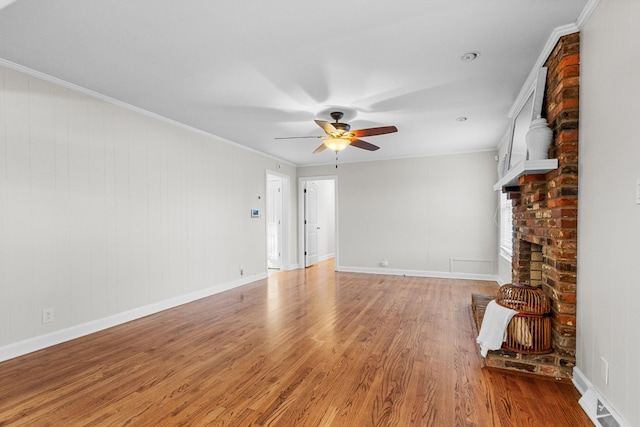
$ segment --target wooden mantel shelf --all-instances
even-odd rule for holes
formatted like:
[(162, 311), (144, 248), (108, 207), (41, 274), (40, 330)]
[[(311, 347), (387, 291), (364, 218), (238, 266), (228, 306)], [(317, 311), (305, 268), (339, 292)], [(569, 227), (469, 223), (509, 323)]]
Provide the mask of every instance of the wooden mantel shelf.
[(494, 191), (502, 190), (502, 188), (517, 185), (519, 177), (526, 175), (543, 174), (558, 168), (558, 159), (547, 159), (543, 160), (524, 161), (517, 164), (508, 171), (493, 187)]

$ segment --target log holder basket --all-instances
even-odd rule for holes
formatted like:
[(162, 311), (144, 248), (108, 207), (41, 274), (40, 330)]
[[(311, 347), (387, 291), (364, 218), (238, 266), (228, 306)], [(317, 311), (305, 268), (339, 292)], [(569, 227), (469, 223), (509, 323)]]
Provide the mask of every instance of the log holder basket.
[(519, 312), (512, 318), (507, 328), (507, 336), (502, 348), (525, 354), (543, 354), (552, 352), (551, 333), (551, 313), (550, 300), (542, 288), (518, 283), (501, 285), (495, 302), (503, 306)]

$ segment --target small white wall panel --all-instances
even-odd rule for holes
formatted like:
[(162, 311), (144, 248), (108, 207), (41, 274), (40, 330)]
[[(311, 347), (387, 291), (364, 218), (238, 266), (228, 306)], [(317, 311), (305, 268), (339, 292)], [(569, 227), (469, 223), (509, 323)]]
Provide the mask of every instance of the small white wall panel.
[(117, 312), (119, 306), (117, 289), (118, 287), (118, 251), (116, 214), (117, 206), (116, 183), (116, 149), (118, 142), (115, 127), (117, 114), (117, 110), (114, 106), (106, 105), (104, 111), (104, 162), (105, 184), (104, 192), (105, 204), (105, 231), (106, 239), (104, 243), (105, 249), (105, 283), (104, 306), (108, 314)]
[(148, 190), (147, 194), (148, 204), (148, 216), (146, 220), (149, 228), (148, 243), (148, 271), (147, 273), (149, 290), (149, 294), (153, 295), (157, 292), (164, 297), (162, 278), (162, 235), (163, 214), (162, 195), (162, 173), (164, 150), (164, 140), (161, 128), (157, 128), (150, 126), (148, 130), (149, 132), (147, 136), (148, 143), (147, 150), (147, 174)]
[[(5, 86), (5, 69), (0, 66), (0, 236), (7, 236), (8, 188), (7, 182), (8, 178), (7, 173), (7, 150), (5, 118), (6, 114), (5, 99), (5, 95), (6, 91)], [(7, 266), (8, 256), (8, 248), (7, 239), (0, 239), (0, 284), (5, 282), (5, 286), (0, 286), (0, 325), (6, 325), (6, 327), (0, 327), (0, 343), (9, 341), (11, 314), (8, 308), (11, 300), (9, 291)]]
[(186, 153), (179, 149), (180, 140), (172, 139), (169, 145), (167, 175), (167, 208), (168, 220), (167, 229), (168, 237), (168, 256), (170, 269), (168, 275), (172, 296), (187, 292), (187, 283), (188, 279), (187, 270), (186, 208), (186, 178), (187, 170)]
[(450, 271), (454, 273), (459, 273), (481, 275), (491, 275), (495, 273), (494, 268), (494, 260), (488, 260), (461, 259), (452, 258), (450, 261), (451, 268)]
[(34, 321), (35, 315), (33, 304), (34, 299), (32, 271), (33, 260), (32, 255), (32, 248), (33, 237), (31, 225), (32, 208), (31, 203), (30, 151), (29, 132), (29, 86), (27, 77), (14, 71), (7, 70), (5, 77), (5, 100), (4, 118), (6, 141), (7, 196), (6, 205), (6, 239), (8, 246), (6, 263), (7, 277), (7, 303), (5, 308), (10, 314), (10, 325), (9, 340), (13, 340), (36, 333)]
[(56, 327), (68, 326), (72, 324), (71, 303), (71, 272), (72, 266), (69, 256), (69, 252), (72, 236), (72, 222), (70, 207), (70, 196), (69, 127), (69, 105), (71, 96), (67, 89), (55, 87), (54, 118), (55, 126), (53, 138), (55, 149), (54, 161), (55, 165), (55, 207), (54, 214), (56, 223), (55, 227), (56, 239), (56, 250), (54, 259), (56, 266), (55, 284), (57, 296), (54, 304), (49, 308), (55, 308)]
[(53, 86), (39, 80), (29, 80), (29, 120), (39, 124), (35, 126), (29, 126), (31, 207), (34, 219), (31, 226), (31, 241), (32, 277), (34, 300), (32, 315), (33, 319), (32, 323), (39, 326), (41, 330), (46, 331), (51, 328), (51, 324), (41, 325), (41, 309), (53, 307), (57, 301), (55, 284), (56, 274), (55, 254), (56, 250), (55, 229), (55, 145), (49, 136), (54, 133), (54, 121)]
[(147, 195), (149, 186), (147, 181), (148, 169), (145, 121), (130, 121), (129, 132), (129, 161), (128, 165), (129, 191), (127, 203), (129, 208), (130, 254), (131, 258), (138, 261), (130, 264), (130, 282), (136, 284), (129, 292), (131, 307), (142, 306), (150, 302), (148, 277), (149, 259), (149, 245), (148, 200)]
[(87, 100), (87, 116), (88, 174), (89, 213), (88, 224), (90, 240), (90, 245), (88, 249), (90, 260), (89, 270), (90, 280), (87, 286), (90, 293), (90, 319), (94, 316), (103, 317), (108, 316), (108, 296), (107, 247), (106, 242), (108, 241), (107, 226), (108, 217), (106, 191), (107, 187), (106, 160), (105, 154), (106, 140), (104, 121), (105, 113), (103, 105), (93, 100)]
[(92, 320), (91, 311), (92, 306), (91, 295), (91, 272), (92, 252), (95, 248), (92, 239), (92, 211), (91, 207), (89, 150), (91, 134), (88, 121), (88, 98), (70, 91), (69, 117), (74, 119), (69, 119), (69, 168), (70, 172), (69, 189), (69, 210), (72, 239), (70, 240), (69, 259), (71, 275), (70, 279), (72, 318), (72, 323), (83, 323)]
[(205, 282), (205, 241), (208, 237), (206, 236), (204, 226), (206, 219), (205, 200), (208, 196), (205, 186), (204, 162), (207, 160), (202, 156), (205, 143), (200, 136), (195, 136), (191, 143), (193, 147), (187, 160), (188, 179), (189, 179), (187, 190), (187, 207), (188, 211), (187, 224), (188, 253), (189, 291), (194, 291), (203, 287)]

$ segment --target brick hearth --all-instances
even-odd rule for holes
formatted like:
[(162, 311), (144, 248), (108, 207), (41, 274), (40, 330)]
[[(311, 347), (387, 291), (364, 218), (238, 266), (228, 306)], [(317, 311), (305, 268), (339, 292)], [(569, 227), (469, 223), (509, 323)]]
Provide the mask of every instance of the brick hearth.
[(557, 377), (571, 377), (576, 354), (576, 304), (578, 173), (578, 117), (579, 75), (579, 32), (562, 37), (545, 63), (548, 68), (543, 114), (553, 132), (553, 141), (549, 151), (549, 158), (558, 158), (559, 168), (544, 175), (528, 175), (520, 178), (517, 186), (505, 189), (513, 204), (513, 254), (512, 269), (513, 281), (535, 285), (540, 284), (551, 299), (552, 311), (552, 337), (553, 353), (545, 355), (521, 355), (504, 349), (490, 352), (486, 360), (487, 365)]

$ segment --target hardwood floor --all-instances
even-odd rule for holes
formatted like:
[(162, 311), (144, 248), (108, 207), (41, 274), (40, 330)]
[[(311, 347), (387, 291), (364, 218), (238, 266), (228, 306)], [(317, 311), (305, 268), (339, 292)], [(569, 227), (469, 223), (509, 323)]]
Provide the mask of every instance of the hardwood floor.
[(0, 425), (23, 426), (350, 426), (592, 426), (577, 402), (579, 394), (570, 382), (527, 376), (485, 368), (475, 343), (476, 334), (470, 307), (471, 293), (494, 293), (497, 286), (492, 282), (373, 275), (333, 272), (332, 261), (311, 268), (274, 274), (264, 280), (0, 364)]

